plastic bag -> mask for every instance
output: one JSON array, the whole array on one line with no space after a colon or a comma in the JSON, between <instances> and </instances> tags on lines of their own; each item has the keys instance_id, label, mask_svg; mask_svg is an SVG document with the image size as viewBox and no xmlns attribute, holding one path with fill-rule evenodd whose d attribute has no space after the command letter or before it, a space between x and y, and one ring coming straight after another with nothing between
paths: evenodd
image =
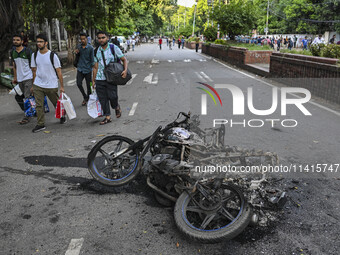
<instances>
[{"instance_id":1,"label":"plastic bag","mask_svg":"<svg viewBox=\"0 0 340 255\"><path fill-rule=\"evenodd\" d=\"M31 97L26 98L24 103L25 115L25 116L30 117L32 117L36 115L36 105L35 98L33 96L29 96Z\"/></svg>"},{"instance_id":2,"label":"plastic bag","mask_svg":"<svg viewBox=\"0 0 340 255\"><path fill-rule=\"evenodd\" d=\"M59 119L65 116L65 112L64 105L62 103L62 97L63 93L60 93L60 96L57 102L56 110L55 115L55 117Z\"/></svg>"},{"instance_id":3,"label":"plastic bag","mask_svg":"<svg viewBox=\"0 0 340 255\"><path fill-rule=\"evenodd\" d=\"M70 120L76 118L76 113L73 105L69 96L68 96L64 93L62 93L62 97L61 102L63 105L67 115Z\"/></svg>"},{"instance_id":4,"label":"plastic bag","mask_svg":"<svg viewBox=\"0 0 340 255\"><path fill-rule=\"evenodd\" d=\"M97 95L95 91L89 96L89 99L87 105L87 109L89 116L95 119L96 118L102 116L102 108Z\"/></svg>"},{"instance_id":5,"label":"plastic bag","mask_svg":"<svg viewBox=\"0 0 340 255\"><path fill-rule=\"evenodd\" d=\"M13 88L9 93L11 95L15 95L22 96L23 94L20 88L19 84L18 84L14 87Z\"/></svg>"},{"instance_id":6,"label":"plastic bag","mask_svg":"<svg viewBox=\"0 0 340 255\"><path fill-rule=\"evenodd\" d=\"M47 97L45 95L44 102L44 112L47 113L50 111L49 108L47 101Z\"/></svg>"}]
</instances>

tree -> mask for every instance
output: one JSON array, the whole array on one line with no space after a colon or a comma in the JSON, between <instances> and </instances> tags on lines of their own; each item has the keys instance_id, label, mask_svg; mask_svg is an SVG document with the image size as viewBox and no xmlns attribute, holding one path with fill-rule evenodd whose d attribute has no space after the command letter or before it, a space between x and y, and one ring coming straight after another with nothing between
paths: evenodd
<instances>
[{"instance_id":1,"label":"tree","mask_svg":"<svg viewBox=\"0 0 340 255\"><path fill-rule=\"evenodd\" d=\"M24 22L19 12L19 8L21 4L21 0L13 0L9 1L5 0L0 0L0 15L1 19L0 34L0 71L3 72L4 68L4 63L8 55L8 51L12 44L12 39L13 33L18 32L19 29L23 27Z\"/></svg>"},{"instance_id":2,"label":"tree","mask_svg":"<svg viewBox=\"0 0 340 255\"><path fill-rule=\"evenodd\" d=\"M214 7L212 17L220 26L220 31L229 35L232 40L235 35L244 34L248 34L255 25L255 19L256 15L255 10L253 3L247 0L231 0L228 4L224 4L224 2L218 3Z\"/></svg>"}]
</instances>

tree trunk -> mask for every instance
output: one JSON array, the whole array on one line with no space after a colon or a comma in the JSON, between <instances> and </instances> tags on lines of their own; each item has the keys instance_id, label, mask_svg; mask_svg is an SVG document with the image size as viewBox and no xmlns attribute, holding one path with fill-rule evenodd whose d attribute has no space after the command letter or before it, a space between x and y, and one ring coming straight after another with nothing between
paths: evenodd
<instances>
[{"instance_id":1,"label":"tree trunk","mask_svg":"<svg viewBox=\"0 0 340 255\"><path fill-rule=\"evenodd\" d=\"M68 64L72 64L74 60L74 56L73 51L76 47L77 43L77 38L76 34L72 33L68 31L67 30L68 45L67 43L68 53Z\"/></svg>"}]
</instances>

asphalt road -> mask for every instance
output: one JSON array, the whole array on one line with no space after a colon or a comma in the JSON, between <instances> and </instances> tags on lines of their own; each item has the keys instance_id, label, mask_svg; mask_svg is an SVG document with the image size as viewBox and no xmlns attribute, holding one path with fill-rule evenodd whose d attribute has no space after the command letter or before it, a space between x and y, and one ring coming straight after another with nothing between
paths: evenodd
<instances>
[{"instance_id":1,"label":"asphalt road","mask_svg":"<svg viewBox=\"0 0 340 255\"><path fill-rule=\"evenodd\" d=\"M204 87L199 82L210 84L234 84L247 95L247 88L252 87L254 92L254 106L258 109L269 109L272 102L272 86L282 88L277 82L260 78L188 49L178 49L176 45L171 51L164 44L161 51L155 43L139 46L127 54L131 71L135 74L130 85L119 87L119 99L123 112L122 117L107 125L99 126L100 119L92 119L87 115L86 108L81 106L82 99L75 82L76 71L73 67L63 69L66 92L71 98L77 113L77 118L61 126L52 112L46 115L47 132L34 133L30 132L36 124L34 118L27 126L15 123L22 119L22 114L13 97L1 90L0 131L1 146L0 179L0 254L90 254L249 254L338 254L340 246L339 236L340 218L339 174L334 172L281 175L282 179L279 185L287 190L290 198L283 211L280 220L265 228L248 227L245 232L232 241L216 244L200 244L187 239L176 229L172 208L164 208L158 205L142 176L125 188L116 189L105 187L93 181L87 169L86 158L93 145L107 135L118 134L135 140L148 136L160 125L164 125L175 119L178 112L182 111L200 114L202 91L196 87ZM231 94L219 89L223 105L215 104L208 95L208 115L201 117L202 127L212 127L213 119L227 119L226 143L245 148L254 148L277 152L283 164L290 165L340 164L340 141L339 137L340 115L339 106L325 104L316 98L304 105L312 115L306 117L296 106L287 106L287 116L281 116L280 107L270 116L255 116L246 108L244 116L232 116L233 104ZM247 122L252 119L295 119L299 124L295 127L284 127L278 122L273 128L266 122L262 128L256 128L237 124L231 127L230 121Z\"/></svg>"}]
</instances>

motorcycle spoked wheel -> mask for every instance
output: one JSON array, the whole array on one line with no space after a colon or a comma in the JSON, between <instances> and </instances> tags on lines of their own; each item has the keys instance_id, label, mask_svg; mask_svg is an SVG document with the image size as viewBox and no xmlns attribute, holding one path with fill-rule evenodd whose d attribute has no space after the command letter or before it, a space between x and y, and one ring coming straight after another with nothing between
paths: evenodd
<instances>
[{"instance_id":1,"label":"motorcycle spoked wheel","mask_svg":"<svg viewBox=\"0 0 340 255\"><path fill-rule=\"evenodd\" d=\"M114 153L128 147L135 142L126 137L118 136L110 136L103 139L96 144L92 149L88 155L88 168L90 173L94 179L101 183L105 185L112 186L116 187L124 185L128 183L134 179L138 174L141 168L142 163L141 163L139 150L127 152L114 159L113 158Z\"/></svg>"},{"instance_id":2,"label":"motorcycle spoked wheel","mask_svg":"<svg viewBox=\"0 0 340 255\"><path fill-rule=\"evenodd\" d=\"M202 199L203 195L198 191L194 192L191 196L186 192L183 192L179 197L175 205L174 216L177 227L187 236L196 241L206 243L215 243L232 239L238 235L249 225L252 214L252 209L247 202L246 202L242 193L235 185L223 183L219 192L214 199L216 203L208 204L206 199Z\"/></svg>"}]
</instances>

